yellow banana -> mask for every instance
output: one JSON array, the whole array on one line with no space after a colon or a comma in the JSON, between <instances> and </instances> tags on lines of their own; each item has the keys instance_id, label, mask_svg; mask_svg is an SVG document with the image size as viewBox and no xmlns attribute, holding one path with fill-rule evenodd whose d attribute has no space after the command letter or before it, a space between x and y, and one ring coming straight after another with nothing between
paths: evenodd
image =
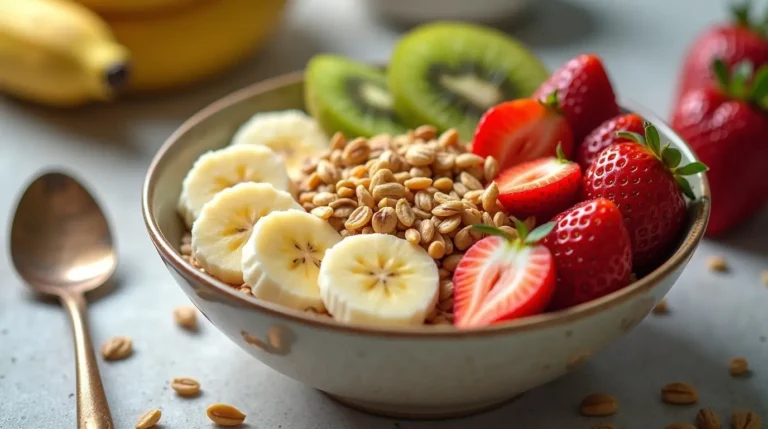
<instances>
[{"instance_id":1,"label":"yellow banana","mask_svg":"<svg viewBox=\"0 0 768 429\"><path fill-rule=\"evenodd\" d=\"M179 86L203 79L233 66L251 54L267 41L279 24L285 5L285 0L190 0L177 6L132 13L103 15L119 42L131 51L132 73L129 87L135 90L153 90ZM130 3L123 0L111 0L115 3ZM110 0L99 0L103 4ZM172 0L156 0L166 2Z\"/></svg>"},{"instance_id":2,"label":"yellow banana","mask_svg":"<svg viewBox=\"0 0 768 429\"><path fill-rule=\"evenodd\" d=\"M205 0L77 0L78 2L100 14L109 15L115 14L142 13L155 13L162 9L169 10L173 8L185 7L187 4Z\"/></svg>"},{"instance_id":3,"label":"yellow banana","mask_svg":"<svg viewBox=\"0 0 768 429\"><path fill-rule=\"evenodd\" d=\"M129 52L114 40L109 28L97 15L81 5L63 0L0 0L0 91L22 98L50 105L67 106L80 104L93 100L109 100L127 80Z\"/></svg>"}]
</instances>

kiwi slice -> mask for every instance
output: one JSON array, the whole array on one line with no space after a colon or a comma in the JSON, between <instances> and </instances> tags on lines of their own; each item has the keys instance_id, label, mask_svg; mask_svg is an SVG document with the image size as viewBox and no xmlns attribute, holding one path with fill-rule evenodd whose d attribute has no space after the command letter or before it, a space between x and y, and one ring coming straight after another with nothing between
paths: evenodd
<instances>
[{"instance_id":1,"label":"kiwi slice","mask_svg":"<svg viewBox=\"0 0 768 429\"><path fill-rule=\"evenodd\" d=\"M482 114L491 107L506 100L529 97L548 76L548 69L519 42L498 30L465 23L440 22L419 26L402 38L395 48L387 73L389 87L394 97L396 111L405 121L406 126L414 127L424 124L431 124L443 131L449 128L457 128L463 140L471 140L476 126Z\"/></svg>"},{"instance_id":2,"label":"kiwi slice","mask_svg":"<svg viewBox=\"0 0 768 429\"><path fill-rule=\"evenodd\" d=\"M324 54L315 56L309 61L305 78L305 102L307 109L315 118L326 132L330 134L340 131L347 137L370 136L382 133L397 134L403 133L406 129L398 118L393 108L393 100L387 87L386 76L382 70L338 56Z\"/></svg>"}]
</instances>

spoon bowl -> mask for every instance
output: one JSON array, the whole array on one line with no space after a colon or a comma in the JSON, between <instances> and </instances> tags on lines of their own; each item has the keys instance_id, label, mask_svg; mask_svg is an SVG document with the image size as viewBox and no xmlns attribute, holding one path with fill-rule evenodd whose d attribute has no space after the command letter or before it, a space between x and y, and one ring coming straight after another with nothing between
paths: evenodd
<instances>
[{"instance_id":1,"label":"spoon bowl","mask_svg":"<svg viewBox=\"0 0 768 429\"><path fill-rule=\"evenodd\" d=\"M63 288L73 292L87 292L104 284L114 272L117 265L117 258L108 224L100 208L88 191L73 178L58 172L50 172L42 175L31 183L20 199L12 225L11 236L11 256L17 271L30 287L41 293L60 296Z\"/></svg>"},{"instance_id":2,"label":"spoon bowl","mask_svg":"<svg viewBox=\"0 0 768 429\"><path fill-rule=\"evenodd\" d=\"M73 329L76 354L76 363L78 418L78 429L114 429L87 326L85 293L104 285L116 270L117 257L109 227L103 212L88 191L73 178L61 172L48 172L40 176L29 185L18 203L12 224L10 245L12 261L18 273L33 290L42 294L57 296L69 313Z\"/></svg>"}]
</instances>

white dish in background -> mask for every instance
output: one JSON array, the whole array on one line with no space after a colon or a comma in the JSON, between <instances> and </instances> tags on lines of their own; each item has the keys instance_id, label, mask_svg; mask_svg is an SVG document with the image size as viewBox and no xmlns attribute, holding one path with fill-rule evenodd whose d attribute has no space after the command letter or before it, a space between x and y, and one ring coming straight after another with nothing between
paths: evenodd
<instances>
[{"instance_id":1,"label":"white dish in background","mask_svg":"<svg viewBox=\"0 0 768 429\"><path fill-rule=\"evenodd\" d=\"M368 0L368 4L376 13L401 23L413 25L429 21L442 20L457 20L484 23L498 22L519 16L526 8L530 4L530 0Z\"/></svg>"}]
</instances>

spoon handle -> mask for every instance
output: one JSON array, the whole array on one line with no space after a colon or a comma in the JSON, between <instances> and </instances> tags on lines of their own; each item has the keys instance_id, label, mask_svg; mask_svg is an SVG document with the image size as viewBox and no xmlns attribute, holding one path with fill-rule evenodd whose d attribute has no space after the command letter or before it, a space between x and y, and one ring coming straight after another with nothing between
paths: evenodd
<instances>
[{"instance_id":1,"label":"spoon handle","mask_svg":"<svg viewBox=\"0 0 768 429\"><path fill-rule=\"evenodd\" d=\"M87 325L86 314L86 302L82 293L63 293L61 297L61 301L68 311L72 324L76 353L76 372L78 429L114 429L113 423L100 375Z\"/></svg>"}]
</instances>

